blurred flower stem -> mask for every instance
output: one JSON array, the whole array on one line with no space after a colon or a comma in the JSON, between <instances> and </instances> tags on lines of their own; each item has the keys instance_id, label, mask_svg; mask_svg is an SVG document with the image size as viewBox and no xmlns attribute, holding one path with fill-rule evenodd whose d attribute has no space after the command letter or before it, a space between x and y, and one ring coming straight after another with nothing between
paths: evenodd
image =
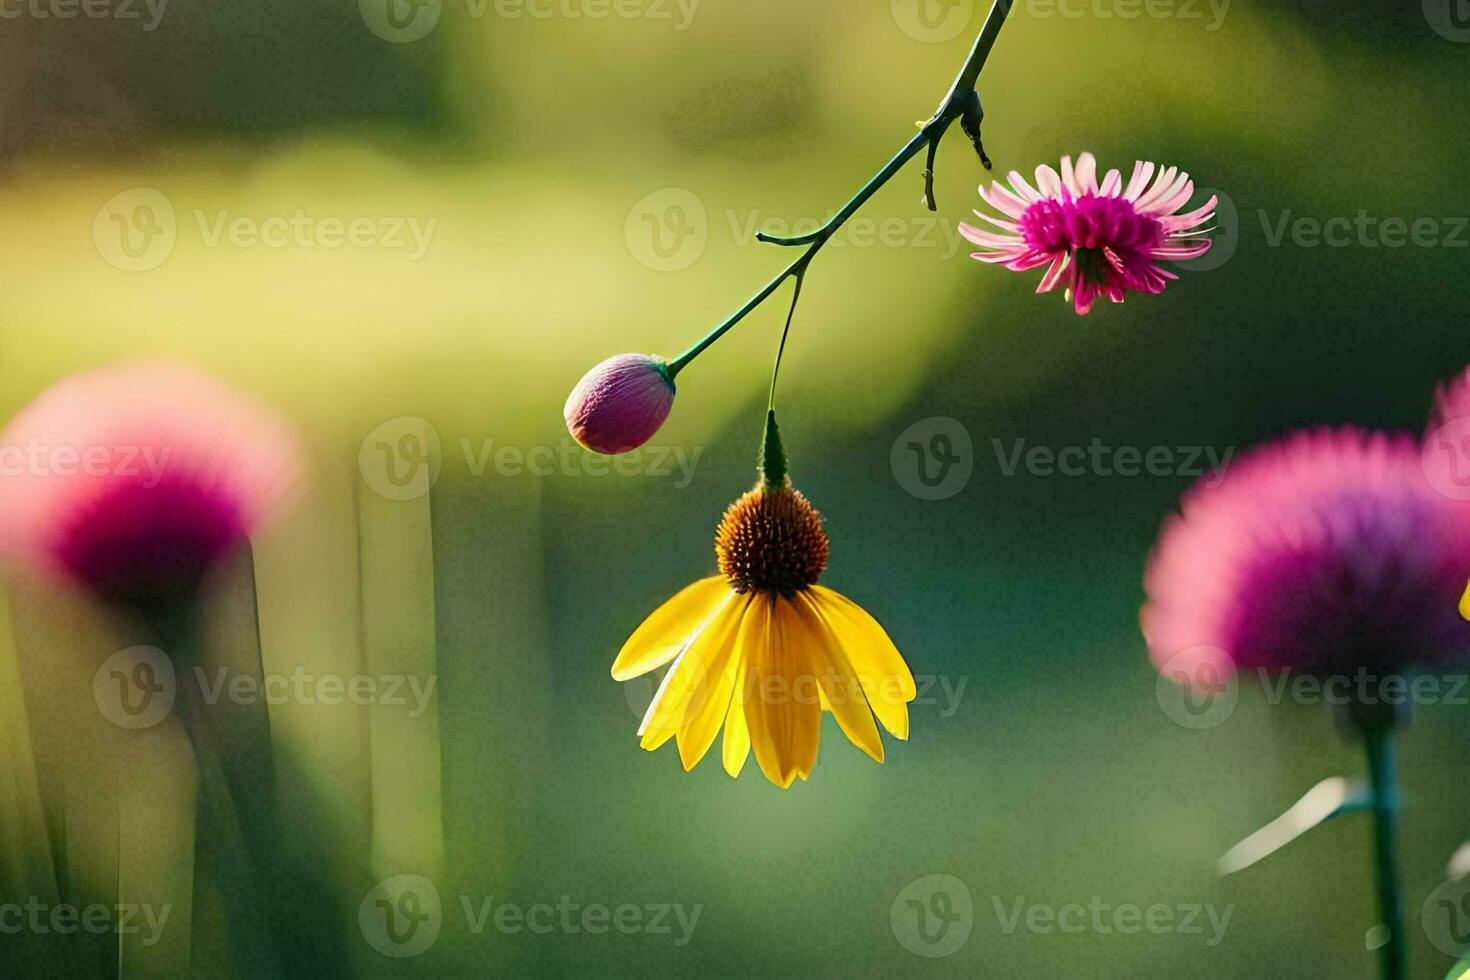
<instances>
[{"instance_id":1,"label":"blurred flower stem","mask_svg":"<svg viewBox=\"0 0 1470 980\"><path fill-rule=\"evenodd\" d=\"M927 147L928 161L924 176L926 204L931 211L937 210L933 190L934 162L938 147L947 131L957 120L971 141L984 167L991 168L981 141L982 106L975 85L1006 19L1012 0L995 0L976 40L953 85L931 118L920 125L920 131L823 226L812 233L794 237L780 237L761 232L756 235L760 242L790 247L806 246L806 251L700 341L668 365L670 380L775 292L789 278L795 278L798 283L816 254L848 220L912 158Z\"/></svg>"},{"instance_id":2,"label":"blurred flower stem","mask_svg":"<svg viewBox=\"0 0 1470 980\"><path fill-rule=\"evenodd\" d=\"M1366 726L1363 733L1369 768L1373 818L1377 894L1381 918L1388 931L1387 939L1380 951L1383 977L1387 980L1406 980L1408 974L1404 927L1404 905L1399 879L1396 845L1398 802L1395 749L1393 742L1394 729L1389 726Z\"/></svg>"}]
</instances>

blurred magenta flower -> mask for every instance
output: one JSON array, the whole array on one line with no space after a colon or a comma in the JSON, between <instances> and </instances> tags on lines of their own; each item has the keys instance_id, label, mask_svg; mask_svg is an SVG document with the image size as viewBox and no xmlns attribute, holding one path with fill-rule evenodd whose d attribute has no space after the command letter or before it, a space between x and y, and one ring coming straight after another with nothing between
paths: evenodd
<instances>
[{"instance_id":1,"label":"blurred magenta flower","mask_svg":"<svg viewBox=\"0 0 1470 980\"><path fill-rule=\"evenodd\" d=\"M1100 295L1121 304L1126 290L1157 295L1175 275L1159 266L1159 260L1183 261L1204 255L1212 245L1200 226L1214 216L1216 197L1192 212L1177 214L1194 193L1194 183L1178 167L1161 168L1150 186L1156 167L1153 162L1137 162L1126 188L1118 170L1110 170L1099 185L1096 161L1091 153L1082 153L1075 168L1070 157L1061 158L1061 175L1047 165L1037 166L1035 189L1016 171L1009 172L1010 189L997 182L980 189L981 198L1007 217L1003 220L977 211L977 216L1001 229L1002 234L961 223L963 237L987 250L971 257L1019 272L1049 264L1036 292L1049 292L1062 283L1079 316L1087 314Z\"/></svg>"},{"instance_id":2,"label":"blurred magenta flower","mask_svg":"<svg viewBox=\"0 0 1470 980\"><path fill-rule=\"evenodd\" d=\"M1233 464L1217 485L1198 484L1184 496L1181 513L1166 520L1145 575L1148 600L1140 618L1154 664L1176 676L1195 677L1195 670L1257 667L1311 673L1346 673L1360 669L1393 671L1418 663L1440 662L1470 648L1470 626L1456 614L1470 564L1470 510L1439 494L1426 479L1418 443L1411 437L1343 428L1298 433L1259 448Z\"/></svg>"},{"instance_id":3,"label":"blurred magenta flower","mask_svg":"<svg viewBox=\"0 0 1470 980\"><path fill-rule=\"evenodd\" d=\"M571 435L585 448L604 455L617 455L639 448L657 432L670 413L676 389L666 361L653 355L624 354L607 359L588 372L571 392L564 409L564 417Z\"/></svg>"},{"instance_id":4,"label":"blurred magenta flower","mask_svg":"<svg viewBox=\"0 0 1470 980\"><path fill-rule=\"evenodd\" d=\"M295 433L281 418L194 369L167 363L140 363L88 372L63 379L22 410L0 435L0 554L42 571L67 576L109 598L147 609L163 608L190 597L211 567L246 538L282 501L300 471L300 454Z\"/></svg>"},{"instance_id":5,"label":"blurred magenta flower","mask_svg":"<svg viewBox=\"0 0 1470 980\"><path fill-rule=\"evenodd\" d=\"M1430 432L1461 419L1470 419L1470 368L1467 368L1454 378L1439 385L1436 390L1428 426Z\"/></svg>"}]
</instances>

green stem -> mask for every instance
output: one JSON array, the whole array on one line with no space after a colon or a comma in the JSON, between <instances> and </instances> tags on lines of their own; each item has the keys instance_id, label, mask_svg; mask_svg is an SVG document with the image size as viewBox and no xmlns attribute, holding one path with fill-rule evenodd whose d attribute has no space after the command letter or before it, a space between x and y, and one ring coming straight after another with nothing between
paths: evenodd
<instances>
[{"instance_id":1,"label":"green stem","mask_svg":"<svg viewBox=\"0 0 1470 980\"><path fill-rule=\"evenodd\" d=\"M801 276L817 253L848 220L911 159L922 150L936 147L952 124L959 119L980 152L979 135L980 103L974 87L1003 25L1013 0L995 0L972 49L948 93L933 116L825 225L810 234L788 238L759 233L756 237L762 242L784 246L807 246L806 251L750 299L686 352L669 363L668 370L671 379L769 297L788 278ZM930 174L926 174L926 191L932 209L932 165Z\"/></svg>"},{"instance_id":2,"label":"green stem","mask_svg":"<svg viewBox=\"0 0 1470 980\"><path fill-rule=\"evenodd\" d=\"M1404 926L1404 905L1399 880L1396 846L1398 798L1393 729L1387 726L1375 726L1364 729L1364 740L1369 765L1373 815L1377 898L1382 919L1389 931L1387 940L1381 949L1381 976L1387 980L1405 980L1408 976Z\"/></svg>"},{"instance_id":3,"label":"green stem","mask_svg":"<svg viewBox=\"0 0 1470 980\"><path fill-rule=\"evenodd\" d=\"M795 287L787 319L780 340L773 368L768 401L768 412L774 413L776 397L777 382L786 344L794 314L801 292L804 275L804 271L796 275Z\"/></svg>"}]
</instances>

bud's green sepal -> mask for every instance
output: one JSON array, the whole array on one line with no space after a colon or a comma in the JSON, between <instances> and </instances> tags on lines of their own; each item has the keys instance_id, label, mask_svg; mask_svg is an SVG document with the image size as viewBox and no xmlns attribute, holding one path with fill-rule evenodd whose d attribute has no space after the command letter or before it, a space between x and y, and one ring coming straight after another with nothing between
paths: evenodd
<instances>
[{"instance_id":1,"label":"bud's green sepal","mask_svg":"<svg viewBox=\"0 0 1470 980\"><path fill-rule=\"evenodd\" d=\"M763 487L782 487L788 483L788 461L780 437L774 409L768 411L760 460L760 471Z\"/></svg>"}]
</instances>

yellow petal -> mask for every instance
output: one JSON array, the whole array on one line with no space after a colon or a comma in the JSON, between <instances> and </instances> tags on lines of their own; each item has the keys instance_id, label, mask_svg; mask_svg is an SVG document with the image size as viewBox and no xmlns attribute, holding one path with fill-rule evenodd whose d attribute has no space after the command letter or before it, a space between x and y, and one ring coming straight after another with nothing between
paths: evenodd
<instances>
[{"instance_id":1,"label":"yellow petal","mask_svg":"<svg viewBox=\"0 0 1470 980\"><path fill-rule=\"evenodd\" d=\"M811 597L803 590L794 599L799 618L816 654L813 658L821 688L823 709L830 711L849 740L876 761L882 763L884 759L884 748L865 693L841 646L821 615Z\"/></svg>"},{"instance_id":2,"label":"yellow petal","mask_svg":"<svg viewBox=\"0 0 1470 980\"><path fill-rule=\"evenodd\" d=\"M747 723L757 763L770 781L788 789L797 776L806 777L814 767L820 732L819 694L811 664L812 654L805 637L800 634L800 623L793 603L779 598L761 597L751 611L756 622L749 642L742 645L750 676L745 707Z\"/></svg>"},{"instance_id":3,"label":"yellow petal","mask_svg":"<svg viewBox=\"0 0 1470 980\"><path fill-rule=\"evenodd\" d=\"M1467 587L1459 602L1458 609L1461 616L1468 621L1470 621L1470 583Z\"/></svg>"},{"instance_id":4,"label":"yellow petal","mask_svg":"<svg viewBox=\"0 0 1470 980\"><path fill-rule=\"evenodd\" d=\"M916 685L907 664L882 627L862 608L839 593L819 585L812 585L807 592L832 632L860 682L873 712L888 731L899 739L908 739L908 714L906 705L916 697Z\"/></svg>"},{"instance_id":5,"label":"yellow petal","mask_svg":"<svg viewBox=\"0 0 1470 980\"><path fill-rule=\"evenodd\" d=\"M672 729L653 734L655 735L645 738L640 741L640 746L649 752L654 751L660 747L676 734Z\"/></svg>"},{"instance_id":6,"label":"yellow petal","mask_svg":"<svg viewBox=\"0 0 1470 980\"><path fill-rule=\"evenodd\" d=\"M701 580L685 588L661 606L640 625L626 642L617 657L612 669L614 679L624 681L637 677L663 666L675 658L712 617L722 599L731 593L723 577L717 576Z\"/></svg>"},{"instance_id":7,"label":"yellow petal","mask_svg":"<svg viewBox=\"0 0 1470 980\"><path fill-rule=\"evenodd\" d=\"M710 633L720 629L725 634L718 650L712 650L698 690L690 692L684 711L683 721L678 730L678 747L682 763L686 771L692 770L708 751L727 716L742 658L738 641L738 632L750 604L750 597L744 596L737 599L732 614L733 620L726 627L723 614L710 628Z\"/></svg>"},{"instance_id":8,"label":"yellow petal","mask_svg":"<svg viewBox=\"0 0 1470 980\"><path fill-rule=\"evenodd\" d=\"M745 714L746 689L748 675L746 655L737 656L738 666L736 679L725 723L722 747L722 759L725 770L732 778L738 777L747 759L751 745ZM754 601L745 618L750 619L757 607ZM743 650L744 637L737 638L737 650ZM742 634L745 627L742 623Z\"/></svg>"},{"instance_id":9,"label":"yellow petal","mask_svg":"<svg viewBox=\"0 0 1470 980\"><path fill-rule=\"evenodd\" d=\"M667 741L665 733L679 731L698 708L703 706L720 665L719 656L732 646L735 633L748 598L726 590L725 597L718 606L713 617L678 656L652 699L639 730L645 748Z\"/></svg>"}]
</instances>

